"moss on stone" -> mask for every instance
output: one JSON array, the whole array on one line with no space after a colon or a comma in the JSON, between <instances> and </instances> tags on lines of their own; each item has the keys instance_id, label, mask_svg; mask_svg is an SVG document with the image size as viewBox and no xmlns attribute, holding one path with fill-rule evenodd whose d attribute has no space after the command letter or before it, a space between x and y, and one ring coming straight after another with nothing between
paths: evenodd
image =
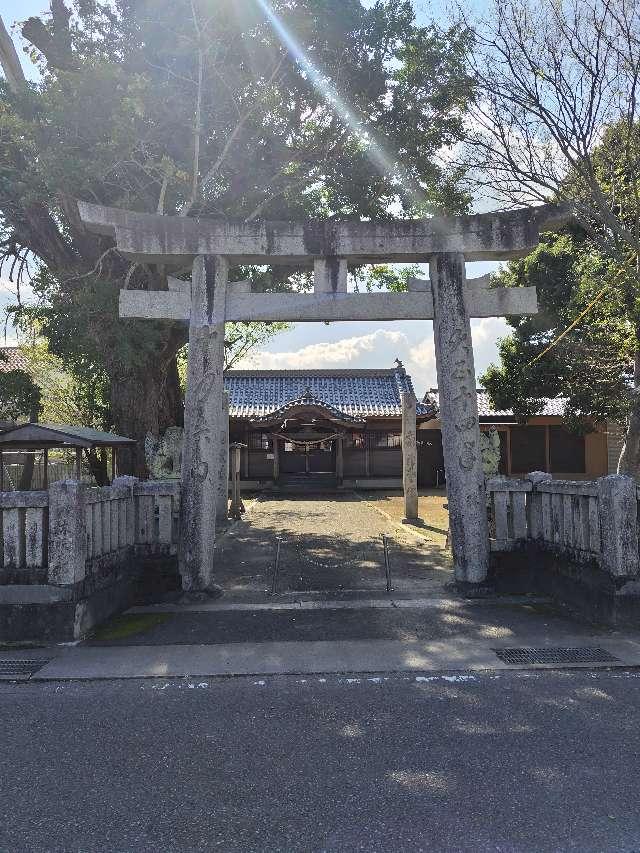
<instances>
[{"instance_id":1,"label":"moss on stone","mask_svg":"<svg viewBox=\"0 0 640 853\"><path fill-rule=\"evenodd\" d=\"M118 616L98 627L92 636L92 640L104 641L119 640L148 631L164 623L170 618L172 614L161 613L157 614L135 614Z\"/></svg>"}]
</instances>

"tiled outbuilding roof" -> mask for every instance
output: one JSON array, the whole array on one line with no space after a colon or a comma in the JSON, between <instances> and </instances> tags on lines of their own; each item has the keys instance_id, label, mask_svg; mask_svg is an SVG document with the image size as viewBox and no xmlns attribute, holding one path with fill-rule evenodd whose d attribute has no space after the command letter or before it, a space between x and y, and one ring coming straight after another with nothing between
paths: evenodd
<instances>
[{"instance_id":1,"label":"tiled outbuilding roof","mask_svg":"<svg viewBox=\"0 0 640 853\"><path fill-rule=\"evenodd\" d=\"M488 392L483 389L477 389L479 414L480 418L501 418L514 420L515 418L513 410L496 410L492 408ZM536 414L539 416L556 416L563 417L567 398L559 397L557 398L548 398L544 400L542 409ZM430 403L437 408L439 404L439 394L438 389L431 388L426 394L424 400L425 403Z\"/></svg>"},{"instance_id":2,"label":"tiled outbuilding roof","mask_svg":"<svg viewBox=\"0 0 640 853\"><path fill-rule=\"evenodd\" d=\"M253 419L270 414L301 398L310 390L314 398L346 416L354 418L384 418L401 416L400 391L414 391L411 378L400 364L397 368L382 370L288 370L272 371L250 370L230 370L225 373L225 385L230 395L230 414L232 418ZM432 416L435 412L433 405L419 402L417 406L418 417Z\"/></svg>"},{"instance_id":3,"label":"tiled outbuilding roof","mask_svg":"<svg viewBox=\"0 0 640 853\"><path fill-rule=\"evenodd\" d=\"M6 358L0 357L0 372L6 372L19 369L24 370L28 370L28 361L20 347L5 346L7 347L0 347L0 351Z\"/></svg>"}]
</instances>

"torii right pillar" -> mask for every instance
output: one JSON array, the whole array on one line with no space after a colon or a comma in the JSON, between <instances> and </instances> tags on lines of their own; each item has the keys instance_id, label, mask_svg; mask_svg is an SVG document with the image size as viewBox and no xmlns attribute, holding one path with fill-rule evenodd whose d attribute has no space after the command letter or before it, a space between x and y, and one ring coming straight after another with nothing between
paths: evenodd
<instances>
[{"instance_id":1,"label":"torii right pillar","mask_svg":"<svg viewBox=\"0 0 640 853\"><path fill-rule=\"evenodd\" d=\"M468 585L482 584L486 579L489 568L490 548L484 475L481 463L479 418L470 320L465 298L465 259L462 253L440 253L430 257L430 276L434 306L434 333L439 392L439 402L455 580L463 589Z\"/></svg>"}]
</instances>

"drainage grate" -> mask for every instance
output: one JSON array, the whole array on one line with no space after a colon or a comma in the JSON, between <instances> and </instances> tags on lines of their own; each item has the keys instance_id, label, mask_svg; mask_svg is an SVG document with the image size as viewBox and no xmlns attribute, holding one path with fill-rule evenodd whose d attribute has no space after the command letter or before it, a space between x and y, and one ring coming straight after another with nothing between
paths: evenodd
<instances>
[{"instance_id":1,"label":"drainage grate","mask_svg":"<svg viewBox=\"0 0 640 853\"><path fill-rule=\"evenodd\" d=\"M46 659L22 659L6 660L0 660L0 680L24 679L30 677L50 661Z\"/></svg>"},{"instance_id":2,"label":"drainage grate","mask_svg":"<svg viewBox=\"0 0 640 853\"><path fill-rule=\"evenodd\" d=\"M583 663L611 663L620 662L617 658L604 649L591 647L571 648L545 647L547 648L507 648L493 649L500 660L507 664L560 664Z\"/></svg>"}]
</instances>

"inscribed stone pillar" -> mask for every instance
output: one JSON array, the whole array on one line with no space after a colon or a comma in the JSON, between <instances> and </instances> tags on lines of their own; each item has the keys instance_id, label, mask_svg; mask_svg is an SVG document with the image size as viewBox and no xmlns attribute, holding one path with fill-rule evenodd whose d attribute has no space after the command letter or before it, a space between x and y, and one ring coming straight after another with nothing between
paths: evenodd
<instances>
[{"instance_id":1,"label":"inscribed stone pillar","mask_svg":"<svg viewBox=\"0 0 640 853\"><path fill-rule=\"evenodd\" d=\"M634 478L623 475L610 475L597 479L598 504L600 519L601 553L601 566L614 577L629 577L638 576L639 566L637 520L638 513L637 485Z\"/></svg>"},{"instance_id":2,"label":"inscribed stone pillar","mask_svg":"<svg viewBox=\"0 0 640 853\"><path fill-rule=\"evenodd\" d=\"M410 392L401 392L402 416L402 450L403 472L404 510L403 522L410 523L418 520L417 465L416 407L416 399L414 394Z\"/></svg>"},{"instance_id":3,"label":"inscribed stone pillar","mask_svg":"<svg viewBox=\"0 0 640 853\"><path fill-rule=\"evenodd\" d=\"M218 527L222 525L228 517L229 483L229 391L223 391L222 398L222 409L220 455L221 474L218 485L219 486L216 513Z\"/></svg>"},{"instance_id":4,"label":"inscribed stone pillar","mask_svg":"<svg viewBox=\"0 0 640 853\"><path fill-rule=\"evenodd\" d=\"M179 566L184 591L220 593L213 581L216 508L220 486L226 469L221 460L223 406L222 408L226 296L228 280L228 260L220 256L196 257L193 268L188 367L185 403L185 420L182 477Z\"/></svg>"},{"instance_id":5,"label":"inscribed stone pillar","mask_svg":"<svg viewBox=\"0 0 640 853\"><path fill-rule=\"evenodd\" d=\"M86 486L75 479L52 483L48 488L49 500L48 544L48 580L49 584L70 586L84 579L87 554L86 520L85 516Z\"/></svg>"},{"instance_id":6,"label":"inscribed stone pillar","mask_svg":"<svg viewBox=\"0 0 640 853\"><path fill-rule=\"evenodd\" d=\"M344 440L343 435L339 435L336 439L336 477L338 486L343 485L344 475L344 459L343 444Z\"/></svg>"},{"instance_id":7,"label":"inscribed stone pillar","mask_svg":"<svg viewBox=\"0 0 640 853\"><path fill-rule=\"evenodd\" d=\"M434 306L434 332L440 411L455 577L458 582L480 583L485 580L489 565L489 537L484 477L481 460L478 409L470 322L464 296L466 275L464 256L458 252L433 255L429 263Z\"/></svg>"}]
</instances>

